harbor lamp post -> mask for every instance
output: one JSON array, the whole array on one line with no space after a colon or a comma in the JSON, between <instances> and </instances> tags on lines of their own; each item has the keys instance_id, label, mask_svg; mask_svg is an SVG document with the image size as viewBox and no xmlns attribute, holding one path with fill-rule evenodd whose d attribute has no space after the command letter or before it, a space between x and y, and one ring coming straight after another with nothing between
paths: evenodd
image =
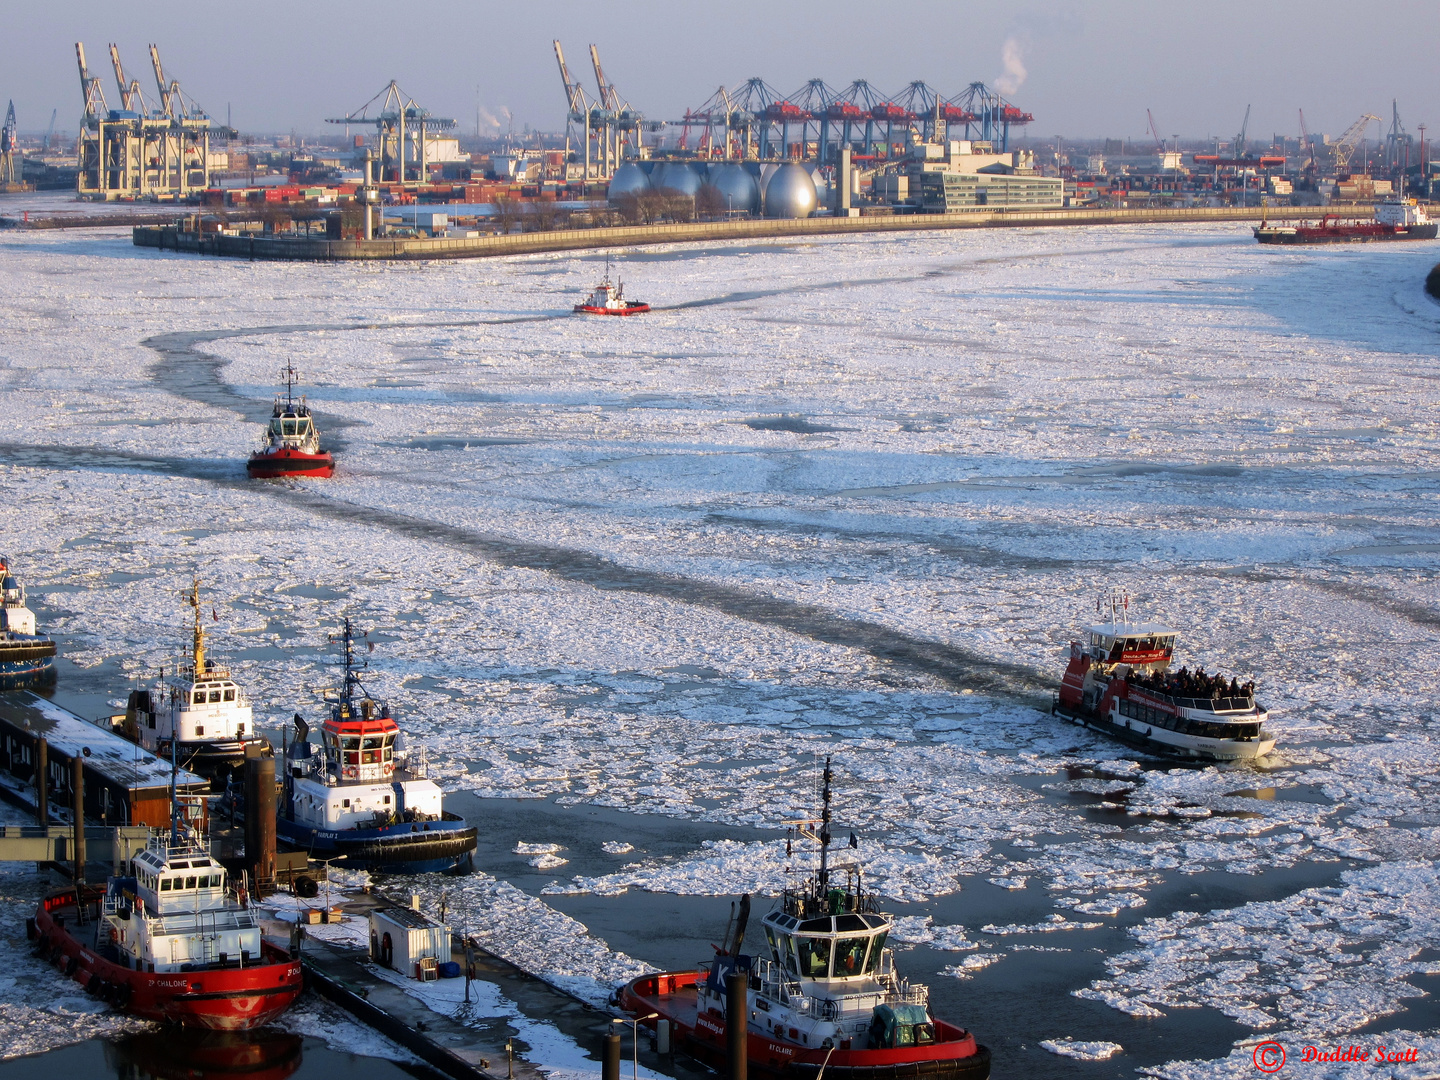
<instances>
[{"instance_id":1,"label":"harbor lamp post","mask_svg":"<svg viewBox=\"0 0 1440 1080\"><path fill-rule=\"evenodd\" d=\"M630 1023L632 1027L633 1039L633 1069L635 1080L638 1080L638 1023L658 1018L660 1013L652 1013L645 1016L636 1018L612 1018L611 1023Z\"/></svg>"}]
</instances>

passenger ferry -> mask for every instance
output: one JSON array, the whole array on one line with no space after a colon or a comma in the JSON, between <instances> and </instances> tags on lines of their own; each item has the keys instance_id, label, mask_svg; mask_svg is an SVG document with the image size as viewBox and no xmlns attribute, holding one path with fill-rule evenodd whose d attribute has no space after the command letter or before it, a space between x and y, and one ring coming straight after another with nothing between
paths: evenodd
<instances>
[{"instance_id":1,"label":"passenger ferry","mask_svg":"<svg viewBox=\"0 0 1440 1080\"><path fill-rule=\"evenodd\" d=\"M296 732L286 749L284 768L284 796L277 820L277 836L283 842L321 860L343 856L347 867L392 872L462 871L471 868L478 830L444 808L442 790L419 769L407 768L408 757L398 745L402 734L387 705L372 698L363 686L355 663L353 627L347 618L342 636L344 684L330 701L330 715L322 726L320 747L309 742L309 725L296 713Z\"/></svg>"},{"instance_id":2,"label":"passenger ferry","mask_svg":"<svg viewBox=\"0 0 1440 1080\"><path fill-rule=\"evenodd\" d=\"M263 937L258 916L242 890L234 888L226 870L197 842L172 825L171 831L155 838L100 889L71 886L47 894L26 928L36 952L84 987L87 993L137 1017L153 1021L219 1030L247 1030L271 1023L300 995L303 985L297 946L287 950Z\"/></svg>"},{"instance_id":3,"label":"passenger ferry","mask_svg":"<svg viewBox=\"0 0 1440 1080\"><path fill-rule=\"evenodd\" d=\"M256 732L252 709L244 690L228 671L207 657L197 582L185 594L194 614L192 663L181 665L175 677L167 681L162 674L155 687L131 691L124 716L110 717L113 729L160 757L170 758L174 741L174 754L181 766L211 778L220 787L230 772L241 766L248 746L258 746L261 753L272 753L269 741Z\"/></svg>"},{"instance_id":4,"label":"passenger ferry","mask_svg":"<svg viewBox=\"0 0 1440 1080\"><path fill-rule=\"evenodd\" d=\"M285 385L285 396L283 401L277 396L267 430L265 447L251 455L247 463L247 472L251 478L268 479L299 476L314 477L331 477L334 471L334 461L331 454L321 449L318 432L310 410L303 396L297 401L292 391L299 375L288 362L282 373Z\"/></svg>"},{"instance_id":5,"label":"passenger ferry","mask_svg":"<svg viewBox=\"0 0 1440 1080\"><path fill-rule=\"evenodd\" d=\"M691 971L652 973L630 981L619 993L620 1007L651 1027L658 1018L668 1019L684 1048L713 1063L724 1062L731 1046L744 1045L749 1070L765 1074L818 1080L819 1073L833 1080L910 1080L921 1077L985 1080L989 1075L991 1053L969 1031L932 1016L926 986L909 982L897 973L892 949L885 947L895 917L880 910L876 895L864 891L860 865L829 866L832 772L827 758L822 785L822 818L802 824L802 835L818 842L818 868L803 884L784 890L778 906L761 920L765 939L755 955L743 951L751 900L742 895L738 920L713 961ZM729 1025L736 1014L744 1025L743 1036Z\"/></svg>"},{"instance_id":6,"label":"passenger ferry","mask_svg":"<svg viewBox=\"0 0 1440 1080\"><path fill-rule=\"evenodd\" d=\"M20 689L46 685L56 680L55 665L56 645L50 637L38 634L35 615L27 606L25 590L11 570L11 558L0 554L0 689Z\"/></svg>"},{"instance_id":7,"label":"passenger ferry","mask_svg":"<svg viewBox=\"0 0 1440 1080\"><path fill-rule=\"evenodd\" d=\"M1277 740L1264 726L1269 714L1256 701L1253 684L1186 669L1170 671L1177 631L1163 624L1128 621L1128 598L1111 597L1111 621L1089 626L1087 643L1071 642L1068 664L1051 711L1146 751L1185 759L1222 762L1251 761L1270 753Z\"/></svg>"}]
</instances>

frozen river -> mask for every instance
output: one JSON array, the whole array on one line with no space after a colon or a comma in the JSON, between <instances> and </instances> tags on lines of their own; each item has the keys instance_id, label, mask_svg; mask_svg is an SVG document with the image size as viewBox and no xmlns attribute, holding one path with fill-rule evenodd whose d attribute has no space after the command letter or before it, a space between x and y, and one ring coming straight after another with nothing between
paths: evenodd
<instances>
[{"instance_id":1,"label":"frozen river","mask_svg":"<svg viewBox=\"0 0 1440 1080\"><path fill-rule=\"evenodd\" d=\"M370 680L465 807L505 822L475 878L432 885L518 964L597 1001L625 973L684 960L634 928L660 908L709 913L690 935L695 961L723 931L721 896L777 889L788 864L780 822L813 810L819 759L836 759L838 815L874 883L907 919L901 967L931 982L937 1009L996 1049L996 1076L1253 1076L1255 1043L1420 1047L1415 1077L1440 1071L1440 909L1437 904L1440 624L1440 309L1421 290L1440 243L1279 251L1257 247L1242 226L987 231L628 251L616 257L628 291L658 309L642 319L582 320L568 308L605 269L603 253L394 266L250 264L138 250L120 230L0 234L1 537L68 660L61 692L93 716L177 657L186 637L180 590L197 573L219 614L212 643L273 725L318 711L318 690L335 682L330 634L344 615L371 631ZM1133 613L1181 628L1177 661L1255 680L1281 743L1264 768L1176 769L1133 758L1046 713L1065 647L1110 587L1129 591ZM248 483L243 472L285 362L297 366L340 470L331 481ZM670 823L710 830L688 850L663 841ZM586 808L610 814L601 832L563 824Z\"/></svg>"}]
</instances>

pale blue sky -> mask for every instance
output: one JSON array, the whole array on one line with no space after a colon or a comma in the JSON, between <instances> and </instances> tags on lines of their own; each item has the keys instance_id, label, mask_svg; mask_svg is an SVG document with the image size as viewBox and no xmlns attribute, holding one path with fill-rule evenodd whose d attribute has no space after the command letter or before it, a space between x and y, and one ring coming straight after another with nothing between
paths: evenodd
<instances>
[{"instance_id":1,"label":"pale blue sky","mask_svg":"<svg viewBox=\"0 0 1440 1080\"><path fill-rule=\"evenodd\" d=\"M474 130L477 96L487 113L553 131L562 123L564 102L550 42L559 36L573 71L594 94L587 44L597 43L607 74L630 102L651 117L673 119L717 90L757 75L786 94L815 76L839 88L860 77L890 95L919 78L952 95L978 79L994 84L1005 74L1006 41L1026 74L1011 68L1012 100L1037 117L1033 137L1143 137L1149 107L1164 134L1233 136L1249 102L1251 138L1296 133L1299 107L1313 132L1338 133L1365 111L1389 119L1392 96L1412 133L1420 122L1440 124L1440 84L1435 67L1440 1L1400 0L1370 6L1346 0L1213 0L1187 4L1101 0L968 3L937 0L729 0L707 3L653 0L549 0L545 3L431 0L299 0L295 3L140 0L136 3L12 0L0 25L0 99L14 98L22 129L43 129L57 106L60 126L73 131L81 109L73 41L84 40L92 70L115 98L106 45L117 41L126 66L149 94L154 84L145 45L155 41L169 74L221 121L230 102L236 125L251 131L323 132L323 118L355 109L393 77L423 105Z\"/></svg>"}]
</instances>

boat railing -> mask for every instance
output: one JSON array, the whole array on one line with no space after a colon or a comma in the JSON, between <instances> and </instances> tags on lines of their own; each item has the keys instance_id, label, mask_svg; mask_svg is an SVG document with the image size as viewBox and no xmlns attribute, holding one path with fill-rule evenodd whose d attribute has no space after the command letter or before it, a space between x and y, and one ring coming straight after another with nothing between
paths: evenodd
<instances>
[{"instance_id":1,"label":"boat railing","mask_svg":"<svg viewBox=\"0 0 1440 1080\"><path fill-rule=\"evenodd\" d=\"M217 911L169 913L151 916L152 933L165 934L196 933L215 933L221 930L244 930L259 927L259 920L251 909L226 909Z\"/></svg>"},{"instance_id":2,"label":"boat railing","mask_svg":"<svg viewBox=\"0 0 1440 1080\"><path fill-rule=\"evenodd\" d=\"M1140 684L1131 684L1134 690L1178 707L1198 711L1218 713L1244 713L1257 711L1257 706L1253 694L1236 696L1206 697L1193 697L1181 696Z\"/></svg>"}]
</instances>

